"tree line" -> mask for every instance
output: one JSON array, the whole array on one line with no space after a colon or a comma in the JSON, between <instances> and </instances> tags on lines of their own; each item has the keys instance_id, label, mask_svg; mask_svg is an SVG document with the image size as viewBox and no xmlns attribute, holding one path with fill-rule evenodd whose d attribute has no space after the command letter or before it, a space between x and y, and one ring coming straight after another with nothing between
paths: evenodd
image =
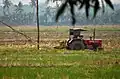
<instances>
[{"instance_id":1,"label":"tree line","mask_svg":"<svg viewBox=\"0 0 120 79\"><path fill-rule=\"evenodd\" d=\"M36 23L36 5L35 0L31 0L31 2L29 4L25 5L20 1L18 4L14 4L9 0L3 0L2 6L0 6L2 8L0 8L1 10L0 15L1 13L0 18L0 20L12 25L35 25ZM84 10L78 11L76 7L75 10L75 14L76 12L75 16L77 16L76 19L76 25L87 25L92 24L97 25L97 24L101 25L106 24L120 24L120 19L119 21L120 15L120 5L118 4L114 4L115 10L113 11L108 9L111 9L107 6L105 6L105 9L107 9L104 13L103 15L102 10L100 10L98 14L97 13L96 18L92 19L92 18L91 16L88 20L86 17L85 12ZM59 20L58 23L55 22L56 12L60 6L58 6L60 5L56 2L54 6L51 6L47 4L44 4L40 3L39 8L40 10L39 15L40 21L40 25L47 25L45 26L54 25L71 25L71 21L72 19L70 17L71 15L69 11L70 8L66 9L66 12L63 14L62 15ZM94 15L93 10L94 9L90 9L90 11L89 15ZM30 11L26 10L29 9Z\"/></svg>"}]
</instances>

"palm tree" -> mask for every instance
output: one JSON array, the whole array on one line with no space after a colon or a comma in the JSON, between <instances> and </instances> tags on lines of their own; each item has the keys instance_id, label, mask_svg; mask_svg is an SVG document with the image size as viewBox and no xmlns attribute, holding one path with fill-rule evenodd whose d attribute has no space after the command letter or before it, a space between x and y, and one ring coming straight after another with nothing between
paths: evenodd
<instances>
[{"instance_id":1,"label":"palm tree","mask_svg":"<svg viewBox=\"0 0 120 79\"><path fill-rule=\"evenodd\" d=\"M7 0L3 0L3 14L5 15L9 15L10 13L9 8L11 5L12 4L11 1Z\"/></svg>"},{"instance_id":2,"label":"palm tree","mask_svg":"<svg viewBox=\"0 0 120 79\"><path fill-rule=\"evenodd\" d=\"M36 5L36 0L31 0L30 4L33 9L34 12Z\"/></svg>"},{"instance_id":3,"label":"palm tree","mask_svg":"<svg viewBox=\"0 0 120 79\"><path fill-rule=\"evenodd\" d=\"M36 0L31 0L30 5L33 9L33 18L34 16L33 20L35 23L36 19Z\"/></svg>"},{"instance_id":4,"label":"palm tree","mask_svg":"<svg viewBox=\"0 0 120 79\"><path fill-rule=\"evenodd\" d=\"M20 24L22 24L23 18L23 10L24 12L23 7L23 3L20 1L17 6L16 4L15 6L16 10L15 8L15 13L17 20L16 21Z\"/></svg>"},{"instance_id":5,"label":"palm tree","mask_svg":"<svg viewBox=\"0 0 120 79\"><path fill-rule=\"evenodd\" d=\"M48 6L45 8L45 12L44 15L46 24L48 24L50 19L49 17L51 17L51 15L50 8L51 10L50 6Z\"/></svg>"},{"instance_id":6,"label":"palm tree","mask_svg":"<svg viewBox=\"0 0 120 79\"><path fill-rule=\"evenodd\" d=\"M17 14L21 14L23 11L23 5L21 1L17 4L19 5L15 5L16 8L15 11Z\"/></svg>"}]
</instances>

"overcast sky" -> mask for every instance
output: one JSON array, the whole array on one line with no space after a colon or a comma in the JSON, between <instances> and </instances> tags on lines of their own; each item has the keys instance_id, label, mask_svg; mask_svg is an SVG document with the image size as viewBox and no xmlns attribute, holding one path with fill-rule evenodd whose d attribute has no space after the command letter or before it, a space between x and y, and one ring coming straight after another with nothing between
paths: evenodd
<instances>
[{"instance_id":1,"label":"overcast sky","mask_svg":"<svg viewBox=\"0 0 120 79\"><path fill-rule=\"evenodd\" d=\"M27 4L31 1L29 0L9 0L16 4L20 1L26 4ZM120 0L110 0L114 3L120 3ZM47 0L39 0L39 2L45 2ZM2 0L0 0L0 3L2 3Z\"/></svg>"},{"instance_id":2,"label":"overcast sky","mask_svg":"<svg viewBox=\"0 0 120 79\"><path fill-rule=\"evenodd\" d=\"M12 3L18 4L19 2L20 1L24 3L24 4L28 4L31 0L9 0L13 2ZM44 3L46 0L40 0L38 1ZM2 0L0 0L0 3L2 3Z\"/></svg>"}]
</instances>

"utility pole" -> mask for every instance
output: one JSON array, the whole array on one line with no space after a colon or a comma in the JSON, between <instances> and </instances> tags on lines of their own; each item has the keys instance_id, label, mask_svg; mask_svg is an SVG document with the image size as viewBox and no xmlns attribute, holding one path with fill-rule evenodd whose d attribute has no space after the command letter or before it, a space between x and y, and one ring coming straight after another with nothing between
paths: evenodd
<instances>
[{"instance_id":1,"label":"utility pole","mask_svg":"<svg viewBox=\"0 0 120 79\"><path fill-rule=\"evenodd\" d=\"M37 47L38 51L39 49L40 45L39 47L40 39L40 34L39 21L39 5L38 0L36 0L36 10L37 22L37 29L38 33L37 40Z\"/></svg>"}]
</instances>

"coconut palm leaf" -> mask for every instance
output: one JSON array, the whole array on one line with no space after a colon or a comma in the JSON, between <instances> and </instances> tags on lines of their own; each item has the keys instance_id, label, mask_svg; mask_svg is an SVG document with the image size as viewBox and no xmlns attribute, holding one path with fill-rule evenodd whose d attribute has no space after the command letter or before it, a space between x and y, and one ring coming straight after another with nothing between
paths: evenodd
<instances>
[{"instance_id":1,"label":"coconut palm leaf","mask_svg":"<svg viewBox=\"0 0 120 79\"><path fill-rule=\"evenodd\" d=\"M101 6L100 1L101 0L47 0L53 2L57 1L61 1L62 2L61 6L58 10L56 16L56 21L58 21L59 17L59 16L63 14L67 6L69 5L71 14L72 16L71 15L72 21L73 26L76 22L75 18L75 14L74 11L75 13L74 8L76 5L79 9L79 10L83 8L85 8L86 17L88 18L89 16L90 8L93 8L94 10L94 16L93 17L94 19L97 13L100 9L100 4ZM105 3L104 5L103 1L104 2L109 5L110 8L114 10L113 4L112 4L111 0L103 0L102 2L102 7L103 5L102 9L103 7L103 13L105 9L104 8Z\"/></svg>"},{"instance_id":2,"label":"coconut palm leaf","mask_svg":"<svg viewBox=\"0 0 120 79\"><path fill-rule=\"evenodd\" d=\"M67 0L66 1L66 2L62 4L58 10L57 14L56 15L56 19L54 20L58 21L59 15L60 17L61 13L62 15L65 10L67 6Z\"/></svg>"}]
</instances>

